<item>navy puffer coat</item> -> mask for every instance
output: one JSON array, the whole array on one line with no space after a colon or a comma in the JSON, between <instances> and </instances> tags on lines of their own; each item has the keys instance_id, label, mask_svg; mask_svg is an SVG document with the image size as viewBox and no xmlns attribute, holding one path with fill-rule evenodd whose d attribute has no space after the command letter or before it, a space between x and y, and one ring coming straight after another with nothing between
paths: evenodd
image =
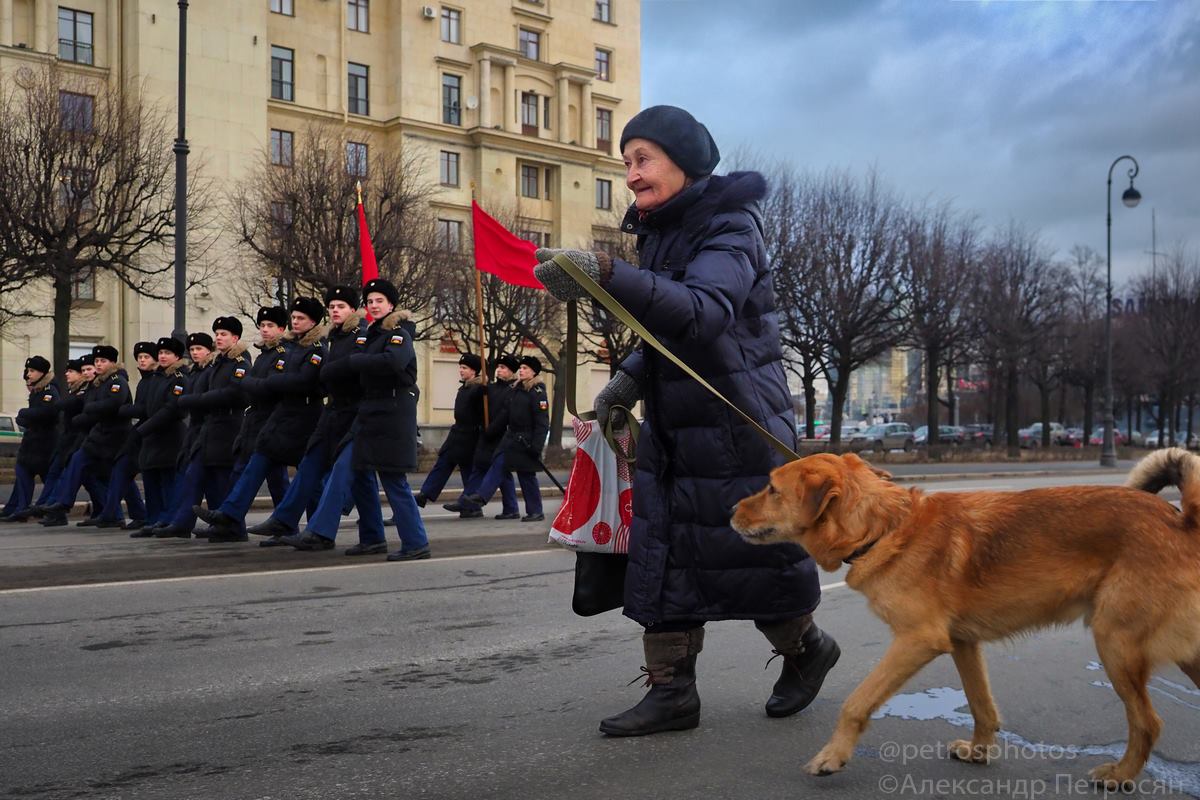
<instances>
[{"instance_id":1,"label":"navy puffer coat","mask_svg":"<svg viewBox=\"0 0 1200 800\"><path fill-rule=\"evenodd\" d=\"M643 346L620 365L642 385L645 410L633 488L633 517L623 613L645 626L674 621L736 619L780 621L813 611L821 595L815 565L803 550L793 545L758 546L745 543L728 525L733 504L766 486L769 472L783 460L763 438L708 391L652 349ZM766 194L766 182L758 173L735 173L698 180L655 211L641 215L632 207L621 225L626 233L637 234L641 269L615 258L607 290L670 349L736 405L790 446L795 442L793 406L784 371L777 316L758 203Z\"/></svg>"}]
</instances>

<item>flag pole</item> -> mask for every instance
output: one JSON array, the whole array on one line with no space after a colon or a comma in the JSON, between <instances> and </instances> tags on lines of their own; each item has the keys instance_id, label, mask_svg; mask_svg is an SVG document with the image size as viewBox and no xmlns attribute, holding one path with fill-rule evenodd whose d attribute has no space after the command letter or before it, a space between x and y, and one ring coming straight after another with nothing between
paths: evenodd
<instances>
[{"instance_id":1,"label":"flag pole","mask_svg":"<svg viewBox=\"0 0 1200 800\"><path fill-rule=\"evenodd\" d=\"M472 262L475 281L475 287L479 343L479 354L483 375L483 380L485 388L489 382L489 367L486 356L486 349L484 327L483 297L481 281L481 272L477 267L475 260L475 246L474 223L472 220ZM489 404L486 390L483 397L483 418L485 430L489 423ZM476 202L475 189L475 182L471 180L470 185L472 202L473 206ZM474 220L474 213L471 218Z\"/></svg>"}]
</instances>

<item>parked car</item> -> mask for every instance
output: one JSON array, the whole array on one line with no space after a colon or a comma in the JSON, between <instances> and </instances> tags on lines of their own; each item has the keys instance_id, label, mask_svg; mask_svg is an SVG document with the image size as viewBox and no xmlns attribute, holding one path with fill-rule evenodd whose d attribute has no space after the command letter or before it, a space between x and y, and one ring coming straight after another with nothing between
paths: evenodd
<instances>
[{"instance_id":1,"label":"parked car","mask_svg":"<svg viewBox=\"0 0 1200 800\"><path fill-rule=\"evenodd\" d=\"M915 446L913 431L907 423L886 423L871 426L865 429L854 433L847 441L851 449L855 451L870 449L876 452L884 452L888 450L901 448L907 452L911 451Z\"/></svg>"},{"instance_id":2,"label":"parked car","mask_svg":"<svg viewBox=\"0 0 1200 800\"><path fill-rule=\"evenodd\" d=\"M1094 429L1092 434L1088 441L1089 445L1099 446L1103 445L1104 430L1102 425ZM1121 446L1127 443L1126 434L1118 428L1114 428L1113 432L1114 442L1114 446Z\"/></svg>"},{"instance_id":3,"label":"parked car","mask_svg":"<svg viewBox=\"0 0 1200 800\"><path fill-rule=\"evenodd\" d=\"M1076 427L1066 428L1066 440L1064 444L1074 447L1081 447L1084 442L1084 429Z\"/></svg>"},{"instance_id":4,"label":"parked car","mask_svg":"<svg viewBox=\"0 0 1200 800\"><path fill-rule=\"evenodd\" d=\"M0 453L5 454L15 455L20 445L23 435L21 427L17 425L15 412L0 412Z\"/></svg>"},{"instance_id":5,"label":"parked car","mask_svg":"<svg viewBox=\"0 0 1200 800\"><path fill-rule=\"evenodd\" d=\"M969 445L980 447L989 448L993 445L994 427L992 424L969 424L964 427L966 441Z\"/></svg>"},{"instance_id":6,"label":"parked car","mask_svg":"<svg viewBox=\"0 0 1200 800\"><path fill-rule=\"evenodd\" d=\"M850 425L842 425L840 441L844 443L855 433L859 430L856 426ZM816 439L828 441L831 437L832 433L832 426L826 426L822 429L818 430Z\"/></svg>"},{"instance_id":7,"label":"parked car","mask_svg":"<svg viewBox=\"0 0 1200 800\"><path fill-rule=\"evenodd\" d=\"M1020 447L1033 449L1041 446L1043 425L1040 421L1026 428L1020 429L1019 434ZM1052 445L1061 445L1066 443L1066 429L1061 423L1050 422L1050 441Z\"/></svg>"},{"instance_id":8,"label":"parked car","mask_svg":"<svg viewBox=\"0 0 1200 800\"><path fill-rule=\"evenodd\" d=\"M1196 449L1200 448L1200 437L1194 432L1189 439L1185 430L1176 430L1174 446L1179 447L1185 447L1188 449ZM1145 435L1145 447L1155 448L1159 447L1159 430L1153 430ZM1162 446L1171 446L1170 441L1169 431L1164 429L1162 432Z\"/></svg>"},{"instance_id":9,"label":"parked car","mask_svg":"<svg viewBox=\"0 0 1200 800\"><path fill-rule=\"evenodd\" d=\"M966 436L965 429L960 426L939 425L939 442L943 445L960 445L965 443ZM921 426L913 431L914 443L918 446L928 445L928 426Z\"/></svg>"}]
</instances>

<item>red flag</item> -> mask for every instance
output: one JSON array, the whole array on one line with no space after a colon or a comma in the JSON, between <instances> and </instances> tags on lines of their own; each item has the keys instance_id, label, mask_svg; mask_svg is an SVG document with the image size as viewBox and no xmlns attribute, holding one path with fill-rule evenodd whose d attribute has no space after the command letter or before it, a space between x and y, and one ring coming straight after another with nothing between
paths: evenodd
<instances>
[{"instance_id":1,"label":"red flag","mask_svg":"<svg viewBox=\"0 0 1200 800\"><path fill-rule=\"evenodd\" d=\"M477 270L489 272L509 284L539 289L545 288L534 275L533 268L538 264L535 254L537 245L516 236L489 215L473 200L472 207L475 265Z\"/></svg>"},{"instance_id":2,"label":"red flag","mask_svg":"<svg viewBox=\"0 0 1200 800\"><path fill-rule=\"evenodd\" d=\"M367 224L364 208L360 198L357 205L357 210L359 237L360 253L362 264L362 286L374 279L379 277L378 267Z\"/></svg>"}]
</instances>

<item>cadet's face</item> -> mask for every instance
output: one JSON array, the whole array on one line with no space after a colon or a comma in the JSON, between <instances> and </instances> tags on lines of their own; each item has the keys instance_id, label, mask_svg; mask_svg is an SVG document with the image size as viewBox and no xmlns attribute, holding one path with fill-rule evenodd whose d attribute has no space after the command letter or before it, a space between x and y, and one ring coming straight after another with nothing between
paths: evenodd
<instances>
[{"instance_id":1,"label":"cadet's face","mask_svg":"<svg viewBox=\"0 0 1200 800\"><path fill-rule=\"evenodd\" d=\"M535 373L528 365L523 364L518 368L517 375L518 379L524 381L528 380L534 377Z\"/></svg>"},{"instance_id":2,"label":"cadet's face","mask_svg":"<svg viewBox=\"0 0 1200 800\"><path fill-rule=\"evenodd\" d=\"M66 370L66 378L68 382L75 382L79 380L83 377L83 373L70 369Z\"/></svg>"},{"instance_id":3,"label":"cadet's face","mask_svg":"<svg viewBox=\"0 0 1200 800\"><path fill-rule=\"evenodd\" d=\"M85 379L90 380L94 379L96 373L96 369L94 365L84 365L82 373Z\"/></svg>"},{"instance_id":4,"label":"cadet's face","mask_svg":"<svg viewBox=\"0 0 1200 800\"><path fill-rule=\"evenodd\" d=\"M458 368L459 372L460 380L465 381L472 379L476 376L475 371L468 366L460 364Z\"/></svg>"},{"instance_id":5,"label":"cadet's face","mask_svg":"<svg viewBox=\"0 0 1200 800\"><path fill-rule=\"evenodd\" d=\"M647 139L635 138L627 142L623 155L627 173L626 186L635 193L635 205L641 211L650 211L661 206L681 191L686 184L686 176L682 169L674 163L660 146Z\"/></svg>"},{"instance_id":6,"label":"cadet's face","mask_svg":"<svg viewBox=\"0 0 1200 800\"><path fill-rule=\"evenodd\" d=\"M372 292L366 298L366 307L369 314L376 320L381 319L391 313L395 308L382 293Z\"/></svg>"},{"instance_id":7,"label":"cadet's face","mask_svg":"<svg viewBox=\"0 0 1200 800\"><path fill-rule=\"evenodd\" d=\"M32 369L26 369L26 381L29 383L35 383L44 377L45 373L41 371ZM460 366L460 374L462 369Z\"/></svg>"},{"instance_id":8,"label":"cadet's face","mask_svg":"<svg viewBox=\"0 0 1200 800\"><path fill-rule=\"evenodd\" d=\"M190 358L193 363L198 363L202 361L210 355L211 350L201 345L193 345L188 348Z\"/></svg>"},{"instance_id":9,"label":"cadet's face","mask_svg":"<svg viewBox=\"0 0 1200 800\"><path fill-rule=\"evenodd\" d=\"M180 360L180 357L175 355L175 354L172 350L159 350L157 360L158 365L165 368L174 364Z\"/></svg>"},{"instance_id":10,"label":"cadet's face","mask_svg":"<svg viewBox=\"0 0 1200 800\"><path fill-rule=\"evenodd\" d=\"M138 368L145 371L152 370L155 365L156 361L155 357L145 353L140 353L137 357Z\"/></svg>"},{"instance_id":11,"label":"cadet's face","mask_svg":"<svg viewBox=\"0 0 1200 800\"><path fill-rule=\"evenodd\" d=\"M299 334L303 334L314 328L317 322L307 315L297 311L293 311L290 316L291 327L294 333Z\"/></svg>"},{"instance_id":12,"label":"cadet's face","mask_svg":"<svg viewBox=\"0 0 1200 800\"><path fill-rule=\"evenodd\" d=\"M340 300L333 300L327 306L327 310L330 316L331 322L336 325L341 325L350 315L353 310L348 303Z\"/></svg>"},{"instance_id":13,"label":"cadet's face","mask_svg":"<svg viewBox=\"0 0 1200 800\"><path fill-rule=\"evenodd\" d=\"M514 374L512 370L505 365L497 365L496 372L497 380L507 381L512 380Z\"/></svg>"},{"instance_id":14,"label":"cadet's face","mask_svg":"<svg viewBox=\"0 0 1200 800\"><path fill-rule=\"evenodd\" d=\"M94 357L94 371L103 371L111 366L113 362L108 359L100 357Z\"/></svg>"},{"instance_id":15,"label":"cadet's face","mask_svg":"<svg viewBox=\"0 0 1200 800\"><path fill-rule=\"evenodd\" d=\"M257 325L258 329L265 343L272 343L279 337L282 331L279 325L272 321L268 320L264 320ZM220 344L219 337L217 343L219 348L224 349Z\"/></svg>"},{"instance_id":16,"label":"cadet's face","mask_svg":"<svg viewBox=\"0 0 1200 800\"><path fill-rule=\"evenodd\" d=\"M223 330L218 330L214 332L214 341L216 346L219 351L224 352L231 348L237 342L239 338L229 331ZM275 326L277 330L279 326Z\"/></svg>"}]
</instances>

